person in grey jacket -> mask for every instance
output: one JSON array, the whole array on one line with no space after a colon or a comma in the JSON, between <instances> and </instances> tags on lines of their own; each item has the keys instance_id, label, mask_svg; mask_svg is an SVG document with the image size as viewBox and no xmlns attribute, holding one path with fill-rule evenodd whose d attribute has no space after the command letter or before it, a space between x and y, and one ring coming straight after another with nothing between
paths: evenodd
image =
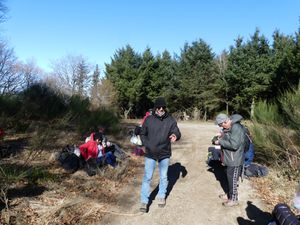
<instances>
[{"instance_id":1,"label":"person in grey jacket","mask_svg":"<svg viewBox=\"0 0 300 225\"><path fill-rule=\"evenodd\" d=\"M159 180L158 203L158 207L164 207L166 203L165 199L167 190L168 182L167 174L171 155L171 142L174 142L180 139L181 134L176 121L166 110L166 103L164 98L159 97L161 98L157 98L154 104L154 114L147 117L142 126L141 132L140 134L142 142L145 147L145 167L141 190L141 203L140 212L147 212L147 207L149 199L150 191L150 185L154 171L156 166L156 162L158 162L160 181Z\"/></svg>"},{"instance_id":2,"label":"person in grey jacket","mask_svg":"<svg viewBox=\"0 0 300 225\"><path fill-rule=\"evenodd\" d=\"M229 117L225 114L219 114L216 118L216 124L223 128L223 132L219 139L215 141L215 144L220 145L223 151L224 155L224 160L223 162L226 167L226 172L228 184L228 193L224 195L220 195L219 197L226 200L222 205L229 207L233 206L238 205L238 193L237 189L238 183L238 179L241 172L244 161L244 152L247 145L247 139L245 129L239 122L243 119L241 115L235 114Z\"/></svg>"}]
</instances>

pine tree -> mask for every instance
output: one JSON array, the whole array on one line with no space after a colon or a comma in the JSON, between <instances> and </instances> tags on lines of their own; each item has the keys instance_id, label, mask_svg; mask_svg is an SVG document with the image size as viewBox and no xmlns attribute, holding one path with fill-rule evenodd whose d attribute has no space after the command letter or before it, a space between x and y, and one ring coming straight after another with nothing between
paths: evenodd
<instances>
[{"instance_id":1,"label":"pine tree","mask_svg":"<svg viewBox=\"0 0 300 225\"><path fill-rule=\"evenodd\" d=\"M99 68L97 63L96 66L92 76L92 81L90 93L91 99L91 104L95 106L100 106L99 95L99 87L100 73Z\"/></svg>"},{"instance_id":2,"label":"pine tree","mask_svg":"<svg viewBox=\"0 0 300 225\"><path fill-rule=\"evenodd\" d=\"M82 97L86 95L87 87L88 89L89 77L89 69L87 64L85 60L84 59L80 59L82 60L78 63L77 68L76 80L77 94Z\"/></svg>"},{"instance_id":3,"label":"pine tree","mask_svg":"<svg viewBox=\"0 0 300 225\"><path fill-rule=\"evenodd\" d=\"M187 109L192 109L195 107L203 112L204 119L206 119L208 113L210 113L211 109L215 107L213 103L216 99L212 86L214 84L216 72L216 68L214 62L214 55L211 50L210 46L200 39L199 41L193 42L191 46L185 44L184 48L181 53L180 62L179 64L180 68L180 73L179 77L180 81L180 95L182 96L181 101L183 107Z\"/></svg>"},{"instance_id":4,"label":"pine tree","mask_svg":"<svg viewBox=\"0 0 300 225\"><path fill-rule=\"evenodd\" d=\"M135 88L139 86L137 86L135 83L138 77L138 73L140 66L142 62L142 59L140 55L134 52L133 48L129 44L124 48L118 49L113 58L110 64L106 64L106 76L112 83L117 93L117 103L123 114L126 119L131 110L133 110L133 106L136 104L137 96L141 90Z\"/></svg>"},{"instance_id":5,"label":"pine tree","mask_svg":"<svg viewBox=\"0 0 300 225\"><path fill-rule=\"evenodd\" d=\"M258 30L256 30L250 41L244 44L242 38L238 38L236 42L235 47L231 47L228 59L228 65L226 73L226 78L230 88L229 91L229 98L234 111L244 114L249 114L251 106L256 99L266 99L270 95L273 73L273 69L271 55L271 51L267 40L264 36L260 36Z\"/></svg>"}]
</instances>

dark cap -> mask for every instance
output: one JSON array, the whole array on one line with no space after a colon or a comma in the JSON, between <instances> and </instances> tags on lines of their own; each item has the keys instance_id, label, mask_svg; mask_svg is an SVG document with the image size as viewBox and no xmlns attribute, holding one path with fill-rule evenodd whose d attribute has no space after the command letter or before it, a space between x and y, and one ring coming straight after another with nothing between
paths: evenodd
<instances>
[{"instance_id":1,"label":"dark cap","mask_svg":"<svg viewBox=\"0 0 300 225\"><path fill-rule=\"evenodd\" d=\"M163 97L159 97L155 100L154 107L154 108L158 108L162 107L165 108L166 106L166 102L164 98Z\"/></svg>"}]
</instances>

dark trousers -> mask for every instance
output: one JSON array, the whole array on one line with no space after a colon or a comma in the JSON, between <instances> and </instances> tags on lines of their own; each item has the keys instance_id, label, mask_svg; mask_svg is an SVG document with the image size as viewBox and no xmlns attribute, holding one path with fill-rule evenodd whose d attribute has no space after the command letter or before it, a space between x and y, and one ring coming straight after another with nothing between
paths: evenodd
<instances>
[{"instance_id":1,"label":"dark trousers","mask_svg":"<svg viewBox=\"0 0 300 225\"><path fill-rule=\"evenodd\" d=\"M238 181L241 169L241 166L227 166L226 171L227 178L228 182L228 196L230 200L234 201L238 201L238 193L237 189L238 185Z\"/></svg>"}]
</instances>

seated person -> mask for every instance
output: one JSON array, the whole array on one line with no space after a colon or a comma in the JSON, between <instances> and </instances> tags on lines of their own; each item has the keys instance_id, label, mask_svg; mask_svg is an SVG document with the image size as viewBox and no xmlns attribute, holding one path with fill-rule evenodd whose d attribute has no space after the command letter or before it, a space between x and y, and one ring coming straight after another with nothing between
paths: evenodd
<instances>
[{"instance_id":1,"label":"seated person","mask_svg":"<svg viewBox=\"0 0 300 225\"><path fill-rule=\"evenodd\" d=\"M100 166L107 164L111 165L113 167L117 166L116 165L116 157L114 154L115 149L113 145L112 146L110 142L101 142L103 143L98 145L98 149L97 164Z\"/></svg>"},{"instance_id":2,"label":"seated person","mask_svg":"<svg viewBox=\"0 0 300 225\"><path fill-rule=\"evenodd\" d=\"M101 133L97 132L96 133L92 133L89 140L85 143L79 146L80 154L86 162L88 160L91 158L97 158L98 156L99 151L98 150L98 145L101 144L103 137Z\"/></svg>"}]
</instances>

